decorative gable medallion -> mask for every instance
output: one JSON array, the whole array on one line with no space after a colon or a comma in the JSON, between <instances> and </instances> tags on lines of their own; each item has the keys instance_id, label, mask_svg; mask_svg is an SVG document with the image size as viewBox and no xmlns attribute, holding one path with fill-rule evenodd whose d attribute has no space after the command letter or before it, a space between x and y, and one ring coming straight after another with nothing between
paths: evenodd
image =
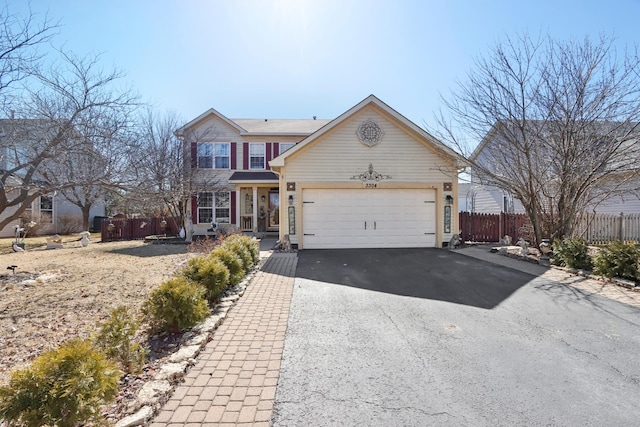
<instances>
[{"instance_id":1,"label":"decorative gable medallion","mask_svg":"<svg viewBox=\"0 0 640 427\"><path fill-rule=\"evenodd\" d=\"M380 126L373 120L366 120L359 126L356 133L361 143L369 147L372 147L378 144L384 135L384 133Z\"/></svg>"}]
</instances>

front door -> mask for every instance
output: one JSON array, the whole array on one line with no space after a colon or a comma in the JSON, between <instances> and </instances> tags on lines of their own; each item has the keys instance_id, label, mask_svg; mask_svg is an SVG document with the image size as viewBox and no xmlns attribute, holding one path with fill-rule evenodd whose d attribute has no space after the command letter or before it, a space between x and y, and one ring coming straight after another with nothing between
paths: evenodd
<instances>
[{"instance_id":1,"label":"front door","mask_svg":"<svg viewBox=\"0 0 640 427\"><path fill-rule=\"evenodd\" d=\"M275 191L276 192L270 191L269 194L268 217L268 228L278 228L279 226L279 192Z\"/></svg>"}]
</instances>

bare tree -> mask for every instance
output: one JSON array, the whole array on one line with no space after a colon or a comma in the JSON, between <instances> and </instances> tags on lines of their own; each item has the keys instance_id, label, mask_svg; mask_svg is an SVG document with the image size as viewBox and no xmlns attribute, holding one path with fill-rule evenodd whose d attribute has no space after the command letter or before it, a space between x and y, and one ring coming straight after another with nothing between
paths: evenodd
<instances>
[{"instance_id":1,"label":"bare tree","mask_svg":"<svg viewBox=\"0 0 640 427\"><path fill-rule=\"evenodd\" d=\"M460 82L449 98L443 100L446 108L439 118L439 136L469 157L473 178L481 184L500 188L511 193L521 201L533 227L536 243L544 237L559 238L570 236L577 221L584 211L613 196L638 189L640 158L638 139L640 114L640 61L636 51L617 52L611 38L603 37L594 43L587 38L581 42L556 41L547 36L535 41L525 35L499 43L491 50L487 58L477 60L466 82ZM470 141L482 141L472 153Z\"/></svg>"},{"instance_id":2,"label":"bare tree","mask_svg":"<svg viewBox=\"0 0 640 427\"><path fill-rule=\"evenodd\" d=\"M18 218L31 204L40 195L69 189L116 185L113 180L126 165L124 159L128 156L133 111L137 105L137 97L130 89L120 90L114 87L122 76L118 71L104 72L98 68L98 57L92 56L81 58L72 54L61 52L61 64L55 64L46 70L36 70L28 81L24 82L23 92L27 95L17 112L18 116L24 118L10 121L12 131L2 139L2 149L5 154L6 169L0 172L0 211L5 214L0 220L0 229Z\"/></svg>"},{"instance_id":3,"label":"bare tree","mask_svg":"<svg viewBox=\"0 0 640 427\"><path fill-rule=\"evenodd\" d=\"M141 131L139 138L138 156L134 159L138 185L129 191L127 197L136 200L138 205L157 214L171 216L178 219L179 226L189 229L189 220L187 216L192 197L200 191L213 191L220 186L220 180L215 173L211 174L199 174L197 169L192 167L191 151L175 133L182 121L177 114L170 112L163 114L158 114L149 108L141 119ZM190 135L190 140L197 141L197 135Z\"/></svg>"},{"instance_id":4,"label":"bare tree","mask_svg":"<svg viewBox=\"0 0 640 427\"><path fill-rule=\"evenodd\" d=\"M12 96L12 90L17 82L27 77L32 69L42 57L38 48L53 37L57 24L50 21L45 14L40 20L37 15L30 11L27 15L23 16L11 12L6 3L0 11L0 100L3 108L10 108Z\"/></svg>"}]
</instances>

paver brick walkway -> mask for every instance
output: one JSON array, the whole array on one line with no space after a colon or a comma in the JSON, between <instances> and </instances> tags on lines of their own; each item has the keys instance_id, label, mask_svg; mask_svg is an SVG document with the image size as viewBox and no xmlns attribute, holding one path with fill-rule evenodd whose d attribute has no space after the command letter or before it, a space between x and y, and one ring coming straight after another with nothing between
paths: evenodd
<instances>
[{"instance_id":1,"label":"paver brick walkway","mask_svg":"<svg viewBox=\"0 0 640 427\"><path fill-rule=\"evenodd\" d=\"M295 253L273 253L247 287L244 295L230 311L222 324L216 331L212 339L198 357L197 363L185 377L185 382L179 386L150 425L154 427L169 426L269 426L274 403L294 281L297 258Z\"/></svg>"}]
</instances>

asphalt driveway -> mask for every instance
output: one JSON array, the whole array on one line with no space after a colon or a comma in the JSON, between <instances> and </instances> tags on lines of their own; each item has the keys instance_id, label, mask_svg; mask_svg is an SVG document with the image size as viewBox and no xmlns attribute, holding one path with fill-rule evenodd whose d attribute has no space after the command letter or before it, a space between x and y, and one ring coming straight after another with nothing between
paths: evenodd
<instances>
[{"instance_id":1,"label":"asphalt driveway","mask_svg":"<svg viewBox=\"0 0 640 427\"><path fill-rule=\"evenodd\" d=\"M525 273L439 249L386 250L307 250L299 252L295 286L273 418L274 425L379 425L383 426L474 425L637 425L640 414L640 309L585 293Z\"/></svg>"}]
</instances>

